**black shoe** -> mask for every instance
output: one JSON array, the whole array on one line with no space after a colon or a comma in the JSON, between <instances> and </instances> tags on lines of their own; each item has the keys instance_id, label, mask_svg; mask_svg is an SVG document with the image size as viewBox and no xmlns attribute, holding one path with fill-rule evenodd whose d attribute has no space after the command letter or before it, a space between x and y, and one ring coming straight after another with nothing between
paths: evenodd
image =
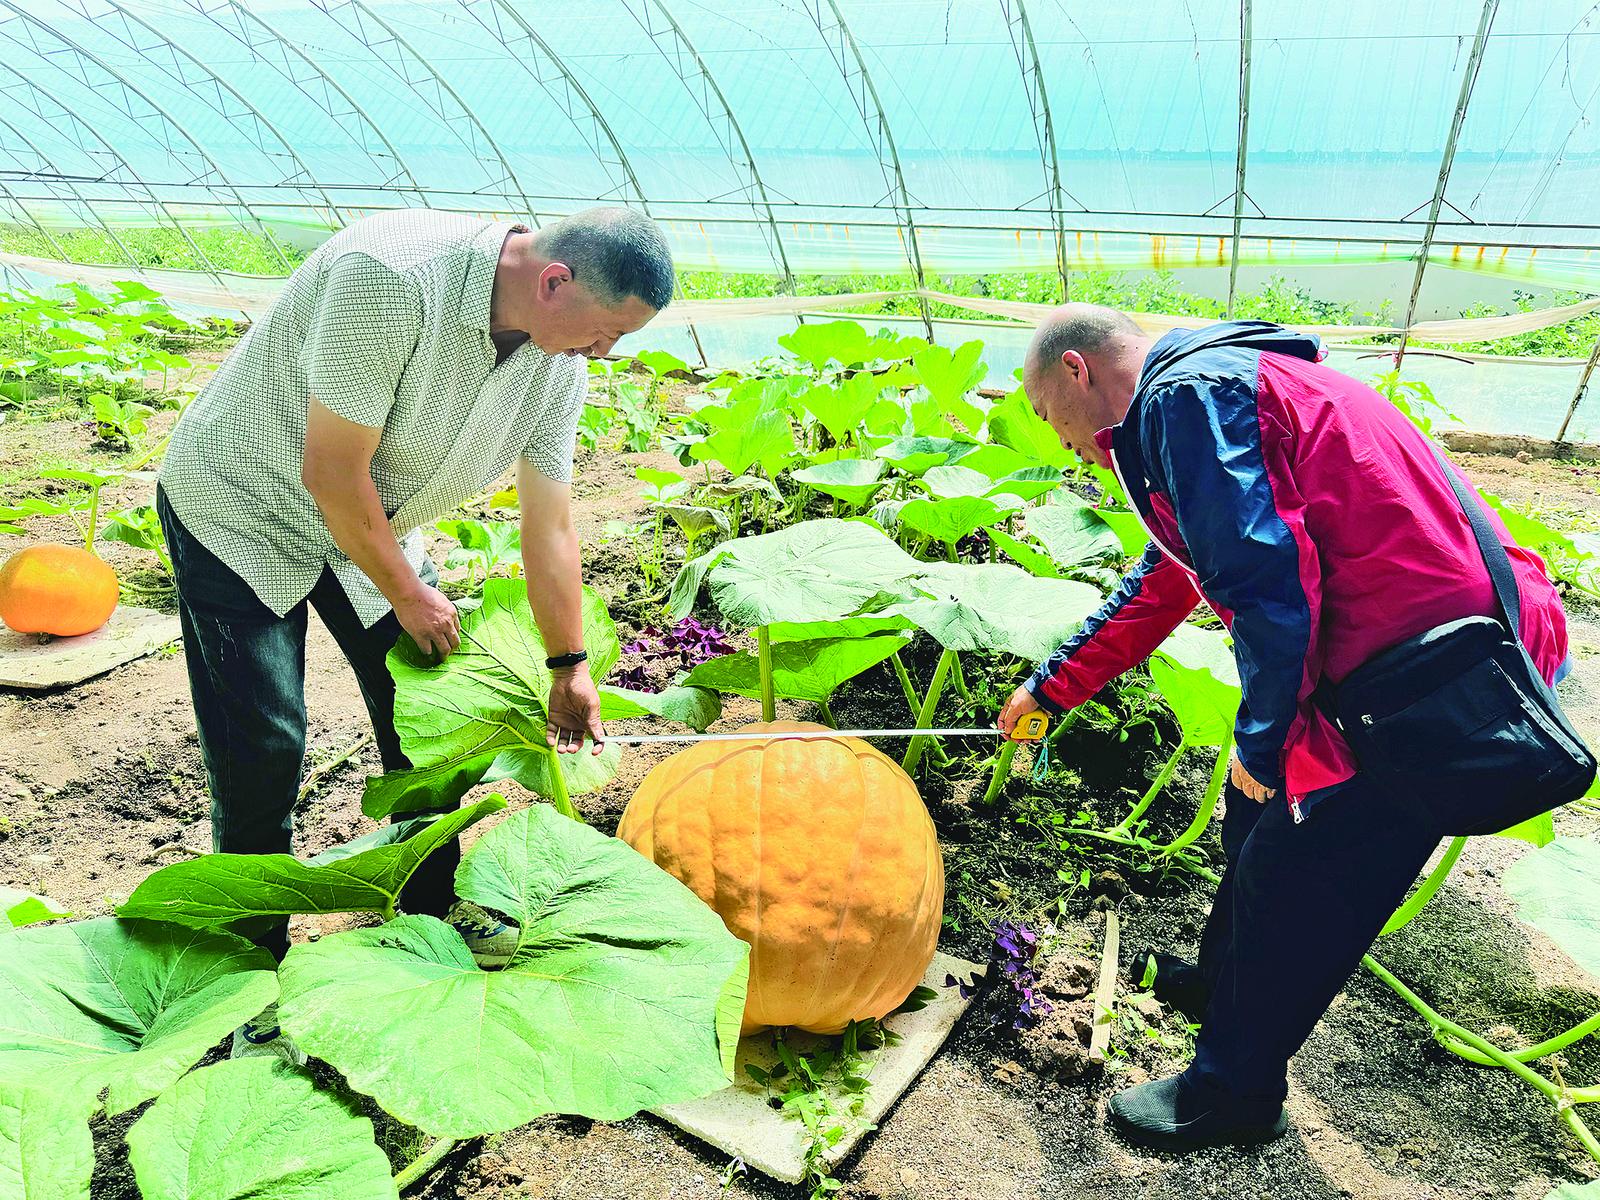
<instances>
[{"instance_id":1,"label":"black shoe","mask_svg":"<svg viewBox=\"0 0 1600 1200\"><path fill-rule=\"evenodd\" d=\"M1280 1137L1287 1130L1287 1115L1281 1104L1233 1099L1203 1084L1191 1080L1187 1073L1142 1084L1116 1094L1109 1103L1110 1124L1127 1140L1149 1149L1182 1152L1222 1145L1254 1145Z\"/></svg>"},{"instance_id":2,"label":"black shoe","mask_svg":"<svg viewBox=\"0 0 1600 1200\"><path fill-rule=\"evenodd\" d=\"M1209 1003L1211 990L1197 965L1176 956L1150 950L1140 950L1129 965L1128 977L1135 986L1142 986L1151 958L1155 960L1155 974L1150 988L1157 998L1195 1024L1202 1022Z\"/></svg>"}]
</instances>

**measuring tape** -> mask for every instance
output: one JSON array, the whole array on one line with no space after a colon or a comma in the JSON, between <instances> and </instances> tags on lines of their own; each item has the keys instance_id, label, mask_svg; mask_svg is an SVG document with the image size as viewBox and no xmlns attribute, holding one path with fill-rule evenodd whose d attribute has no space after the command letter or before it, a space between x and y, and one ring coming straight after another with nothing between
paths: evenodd
<instances>
[{"instance_id":1,"label":"measuring tape","mask_svg":"<svg viewBox=\"0 0 1600 1200\"><path fill-rule=\"evenodd\" d=\"M875 738L905 738L925 736L1004 736L998 728L966 728L892 729L829 729L782 731L765 731L761 730L708 734L651 734L607 736L604 742L629 745L646 744L770 740L813 740L846 737ZM1035 710L1018 719L1011 735L1012 740L1020 742L1038 742L1044 738L1049 728L1049 718L1043 711Z\"/></svg>"}]
</instances>

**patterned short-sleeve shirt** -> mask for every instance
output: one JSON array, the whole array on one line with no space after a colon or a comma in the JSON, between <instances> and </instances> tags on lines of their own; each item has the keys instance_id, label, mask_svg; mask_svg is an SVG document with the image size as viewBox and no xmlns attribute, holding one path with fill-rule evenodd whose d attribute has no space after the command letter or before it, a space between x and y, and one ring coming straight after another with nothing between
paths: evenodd
<instances>
[{"instance_id":1,"label":"patterned short-sleeve shirt","mask_svg":"<svg viewBox=\"0 0 1600 1200\"><path fill-rule=\"evenodd\" d=\"M325 566L332 568L364 623L370 626L391 609L380 590L339 550L301 478L309 396L346 420L383 430L370 472L395 534L414 569L424 561L420 526L447 514L500 475L519 456L556 482L570 482L577 423L586 398L587 370L582 356L545 354L528 341L498 364L490 330L490 304L496 269L505 238L520 226L425 210L405 210L364 218L327 240L292 274L270 311L248 331L178 422L161 471L161 484L177 516L200 541L246 581L269 608L283 616L310 593Z\"/></svg>"}]
</instances>

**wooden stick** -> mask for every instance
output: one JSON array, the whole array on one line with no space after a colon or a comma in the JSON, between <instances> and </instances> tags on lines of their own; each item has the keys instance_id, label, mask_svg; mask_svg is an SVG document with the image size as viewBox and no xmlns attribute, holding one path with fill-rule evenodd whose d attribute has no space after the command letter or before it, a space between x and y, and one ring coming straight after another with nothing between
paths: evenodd
<instances>
[{"instance_id":1,"label":"wooden stick","mask_svg":"<svg viewBox=\"0 0 1600 1200\"><path fill-rule=\"evenodd\" d=\"M374 740L374 735L369 731L330 760L310 772L304 780L297 796L297 803L304 801L316 790L323 778L343 764Z\"/></svg>"},{"instance_id":2,"label":"wooden stick","mask_svg":"<svg viewBox=\"0 0 1600 1200\"><path fill-rule=\"evenodd\" d=\"M1111 1033L1114 1020L1114 1009L1120 933L1118 916L1114 910L1107 910L1105 938L1098 985L1095 996L1092 1031L1088 1057L1091 1062L1101 1064L1107 1060Z\"/></svg>"}]
</instances>

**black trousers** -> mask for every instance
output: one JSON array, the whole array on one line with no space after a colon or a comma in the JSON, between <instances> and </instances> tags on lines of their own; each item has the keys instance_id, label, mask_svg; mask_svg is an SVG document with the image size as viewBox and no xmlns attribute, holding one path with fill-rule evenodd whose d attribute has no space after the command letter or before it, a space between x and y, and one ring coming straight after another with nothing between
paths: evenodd
<instances>
[{"instance_id":1,"label":"black trousers","mask_svg":"<svg viewBox=\"0 0 1600 1200\"><path fill-rule=\"evenodd\" d=\"M1259 805L1228 784L1222 838L1228 863L1203 934L1198 966L1213 990L1189 1074L1193 1081L1241 1099L1280 1102L1287 1093L1287 1066L1397 907L1443 834L1414 807L1381 792L1366 775L1313 796L1302 823L1296 824L1282 795Z\"/></svg>"},{"instance_id":2,"label":"black trousers","mask_svg":"<svg viewBox=\"0 0 1600 1200\"><path fill-rule=\"evenodd\" d=\"M292 812L300 785L305 746L304 660L309 607L315 608L356 674L385 771L409 768L394 725L394 683L384 660L402 631L393 613L365 629L335 576L326 569L308 597L281 618L264 605L247 583L188 532L158 488L157 507L175 570L186 660L202 756L209 784L214 851L241 853L291 853ZM407 912L443 916L451 902L459 849L452 843L429 856L407 884L400 901ZM238 930L281 959L288 947L286 920ZM418 813L395 815L397 822Z\"/></svg>"}]
</instances>

